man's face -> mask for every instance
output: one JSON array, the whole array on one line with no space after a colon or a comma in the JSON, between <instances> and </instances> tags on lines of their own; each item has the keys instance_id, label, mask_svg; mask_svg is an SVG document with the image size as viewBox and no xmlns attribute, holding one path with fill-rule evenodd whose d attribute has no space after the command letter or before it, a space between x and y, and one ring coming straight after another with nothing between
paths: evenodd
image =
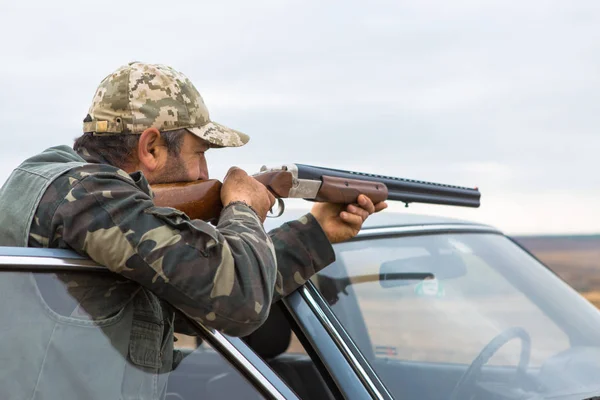
<instances>
[{"instance_id":1,"label":"man's face","mask_svg":"<svg viewBox=\"0 0 600 400\"><path fill-rule=\"evenodd\" d=\"M180 151L177 156L168 153L166 159L162 162L160 167L154 172L151 183L162 183L183 182L208 179L209 177L205 153L210 148L207 142L188 132L186 132L184 136Z\"/></svg>"}]
</instances>

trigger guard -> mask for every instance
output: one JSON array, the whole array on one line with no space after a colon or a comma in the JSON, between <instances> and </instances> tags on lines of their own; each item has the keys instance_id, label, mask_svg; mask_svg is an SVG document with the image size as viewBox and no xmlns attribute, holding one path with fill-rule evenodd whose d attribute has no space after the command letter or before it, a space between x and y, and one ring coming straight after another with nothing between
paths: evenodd
<instances>
[{"instance_id":1,"label":"trigger guard","mask_svg":"<svg viewBox=\"0 0 600 400\"><path fill-rule=\"evenodd\" d=\"M273 212L273 208L271 208L267 217L272 218L276 218L282 215L285 209L285 205L284 201L280 198L276 198L276 203L277 207L276 209L277 213Z\"/></svg>"}]
</instances>

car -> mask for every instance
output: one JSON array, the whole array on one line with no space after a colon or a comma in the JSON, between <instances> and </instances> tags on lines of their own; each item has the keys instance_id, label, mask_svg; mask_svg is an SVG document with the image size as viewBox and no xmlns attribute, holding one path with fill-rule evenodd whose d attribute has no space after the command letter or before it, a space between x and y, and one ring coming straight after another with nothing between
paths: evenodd
<instances>
[{"instance_id":1,"label":"car","mask_svg":"<svg viewBox=\"0 0 600 400\"><path fill-rule=\"evenodd\" d=\"M250 335L238 339L198 325L195 336L180 336L176 346L178 360L168 379L166 398L170 400L212 399L415 399L424 400L495 399L584 399L600 395L600 312L519 244L492 226L461 220L385 211L371 216L355 239L335 245L336 261L317 274L298 290L272 305L267 321ZM68 271L86 274L108 274L106 269L68 250L0 247L0 268L2 273L44 275ZM289 209L279 218L267 219L267 230L301 215ZM18 316L2 316L5 325ZM67 283L64 290L56 296L69 296ZM56 373L68 373L58 366Z\"/></svg>"}]
</instances>

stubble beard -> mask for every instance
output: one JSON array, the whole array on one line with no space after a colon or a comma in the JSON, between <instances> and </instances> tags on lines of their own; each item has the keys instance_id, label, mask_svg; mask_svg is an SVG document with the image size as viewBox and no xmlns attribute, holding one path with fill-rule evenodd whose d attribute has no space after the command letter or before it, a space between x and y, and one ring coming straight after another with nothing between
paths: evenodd
<instances>
[{"instance_id":1,"label":"stubble beard","mask_svg":"<svg viewBox=\"0 0 600 400\"><path fill-rule=\"evenodd\" d=\"M169 154L165 166L155 175L154 180L157 183L169 183L189 181L188 175L182 159L178 156L174 156Z\"/></svg>"}]
</instances>

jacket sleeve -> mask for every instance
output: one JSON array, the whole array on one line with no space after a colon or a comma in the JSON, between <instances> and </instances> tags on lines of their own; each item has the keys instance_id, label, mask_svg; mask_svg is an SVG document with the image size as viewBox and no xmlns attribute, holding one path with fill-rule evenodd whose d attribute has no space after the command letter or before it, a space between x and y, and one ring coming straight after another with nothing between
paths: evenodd
<instances>
[{"instance_id":1,"label":"jacket sleeve","mask_svg":"<svg viewBox=\"0 0 600 400\"><path fill-rule=\"evenodd\" d=\"M333 248L320 225L313 215L309 213L295 221L284 223L281 227L271 230L269 234L274 245L277 262L277 277L272 301L274 302L296 290L315 274L336 260ZM195 329L189 326L183 318L177 318L176 323L176 331L190 335L195 335Z\"/></svg>"},{"instance_id":2,"label":"jacket sleeve","mask_svg":"<svg viewBox=\"0 0 600 400\"><path fill-rule=\"evenodd\" d=\"M224 209L216 227L199 220L191 220L183 213L172 208L156 207L149 196L138 188L133 181L126 176L115 178L115 174L94 174L77 181L54 213L54 230L62 235L62 240L75 250L113 271L148 288L192 319L233 336L245 336L260 326L266 319L273 297L277 273L276 258L272 242L255 213L243 204L230 205Z\"/></svg>"},{"instance_id":3,"label":"jacket sleeve","mask_svg":"<svg viewBox=\"0 0 600 400\"><path fill-rule=\"evenodd\" d=\"M335 254L332 246L318 222L312 214L308 213L297 220L285 223L280 227L269 232L275 249L278 269L273 301L277 301L280 297L288 295L302 285L315 274L330 264L335 261Z\"/></svg>"}]
</instances>

